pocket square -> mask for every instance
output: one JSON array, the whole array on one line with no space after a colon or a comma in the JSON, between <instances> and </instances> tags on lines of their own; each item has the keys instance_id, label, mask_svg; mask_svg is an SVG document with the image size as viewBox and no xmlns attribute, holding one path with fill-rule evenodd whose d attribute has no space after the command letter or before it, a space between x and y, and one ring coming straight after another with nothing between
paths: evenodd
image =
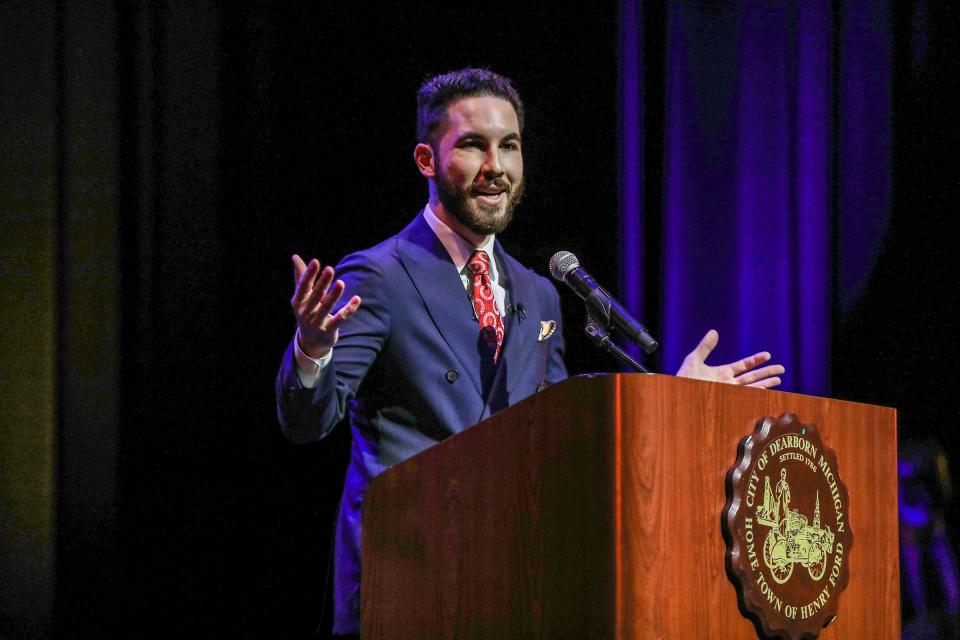
<instances>
[{"instance_id":1,"label":"pocket square","mask_svg":"<svg viewBox=\"0 0 960 640\"><path fill-rule=\"evenodd\" d=\"M552 336L556 329L557 324L555 320L551 320L547 321L541 321L538 342L542 342Z\"/></svg>"}]
</instances>

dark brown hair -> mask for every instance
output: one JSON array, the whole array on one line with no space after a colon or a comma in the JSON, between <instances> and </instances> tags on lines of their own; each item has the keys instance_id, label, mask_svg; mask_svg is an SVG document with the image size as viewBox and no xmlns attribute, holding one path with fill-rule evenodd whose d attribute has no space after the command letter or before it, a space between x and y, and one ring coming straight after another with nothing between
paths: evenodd
<instances>
[{"instance_id":1,"label":"dark brown hair","mask_svg":"<svg viewBox=\"0 0 960 640\"><path fill-rule=\"evenodd\" d=\"M434 147L448 120L447 108L452 102L467 97L493 96L506 100L512 105L517 115L521 134L524 126L524 108L519 96L509 79L487 69L477 68L468 68L434 76L422 84L417 95L417 137L419 142L424 142Z\"/></svg>"}]
</instances>

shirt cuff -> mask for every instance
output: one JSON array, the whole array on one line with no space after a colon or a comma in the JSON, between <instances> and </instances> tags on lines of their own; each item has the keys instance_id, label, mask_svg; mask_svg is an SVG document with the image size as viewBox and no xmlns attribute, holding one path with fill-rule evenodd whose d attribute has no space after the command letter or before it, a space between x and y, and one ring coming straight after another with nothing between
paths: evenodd
<instances>
[{"instance_id":1,"label":"shirt cuff","mask_svg":"<svg viewBox=\"0 0 960 640\"><path fill-rule=\"evenodd\" d=\"M332 358L332 348L319 358L313 358L304 353L300 347L300 333L298 328L294 341L297 375L302 386L308 389L312 389L317 386L320 375L329 364Z\"/></svg>"}]
</instances>

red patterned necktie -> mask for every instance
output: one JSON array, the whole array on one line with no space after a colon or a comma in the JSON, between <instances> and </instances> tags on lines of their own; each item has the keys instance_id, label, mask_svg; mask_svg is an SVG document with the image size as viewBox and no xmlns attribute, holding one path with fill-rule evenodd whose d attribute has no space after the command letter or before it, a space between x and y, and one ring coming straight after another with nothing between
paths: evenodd
<instances>
[{"instance_id":1,"label":"red patterned necktie","mask_svg":"<svg viewBox=\"0 0 960 640\"><path fill-rule=\"evenodd\" d=\"M504 336L504 328L494 295L489 273L490 258L486 252L481 250L476 250L471 254L468 267L472 274L473 292L473 304L481 332L493 352L493 362L497 362Z\"/></svg>"}]
</instances>

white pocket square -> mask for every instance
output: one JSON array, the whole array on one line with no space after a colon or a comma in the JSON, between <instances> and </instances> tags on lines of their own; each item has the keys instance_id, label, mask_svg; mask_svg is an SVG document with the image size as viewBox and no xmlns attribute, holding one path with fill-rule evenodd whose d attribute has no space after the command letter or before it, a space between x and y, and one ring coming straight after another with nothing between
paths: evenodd
<instances>
[{"instance_id":1,"label":"white pocket square","mask_svg":"<svg viewBox=\"0 0 960 640\"><path fill-rule=\"evenodd\" d=\"M557 324L555 320L550 320L548 321L541 321L540 326L540 330L538 338L538 342L542 342L552 336L556 329Z\"/></svg>"}]
</instances>

